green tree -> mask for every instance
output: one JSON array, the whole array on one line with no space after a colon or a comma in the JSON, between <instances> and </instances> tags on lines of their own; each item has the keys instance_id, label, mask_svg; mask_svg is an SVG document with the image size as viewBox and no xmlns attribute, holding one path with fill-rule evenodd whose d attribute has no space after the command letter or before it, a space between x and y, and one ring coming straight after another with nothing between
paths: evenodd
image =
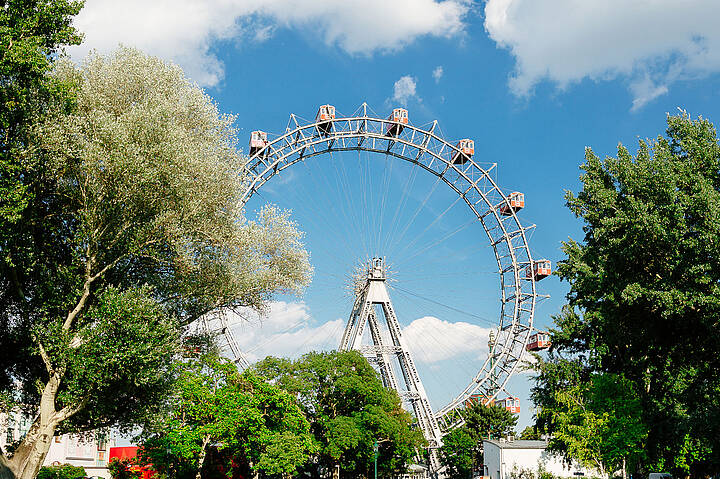
<instances>
[{"instance_id":1,"label":"green tree","mask_svg":"<svg viewBox=\"0 0 720 479\"><path fill-rule=\"evenodd\" d=\"M470 431L467 427L461 426L450 431L447 435L443 437L443 445L440 449L440 460L442 465L445 466L447 476L451 478L463 479L472 478L473 473L473 469L478 459L478 440ZM480 456L480 464L483 460Z\"/></svg>"},{"instance_id":2,"label":"green tree","mask_svg":"<svg viewBox=\"0 0 720 479\"><path fill-rule=\"evenodd\" d=\"M574 396L592 386L594 374L613 374L630 382L632 391L639 396L642 419L648 430L645 468L671 469L679 475L704 475L720 468L720 448L710 447L720 436L720 350L720 220L720 148L714 126L704 118L693 120L685 113L667 118L667 135L641 142L634 156L621 144L616 157L602 160L587 148L581 176L582 190L577 194L567 193L567 206L584 222L584 242L568 241L562 245L567 258L558 265L558 276L570 283L567 306L555 320L557 327L553 332L553 343L560 366L543 379L540 406L546 407L558 393Z\"/></svg>"},{"instance_id":3,"label":"green tree","mask_svg":"<svg viewBox=\"0 0 720 479\"><path fill-rule=\"evenodd\" d=\"M454 429L443 438L444 445L440 450L440 461L447 469L447 473L450 477L464 479L472 476L472 469L483 463L483 455L479 452L483 439L490 437L499 438L513 434L517 421L517 417L504 408L483 405L479 402L463 409L460 413L464 421L463 425Z\"/></svg>"},{"instance_id":4,"label":"green tree","mask_svg":"<svg viewBox=\"0 0 720 479\"><path fill-rule=\"evenodd\" d=\"M146 462L165 475L171 477L199 479L205 465L206 475L209 454L221 459L224 470L230 470L231 464L245 468L244 474L255 471L269 477L292 476L316 450L308 422L292 396L278 387L266 383L249 371L241 375L233 364L211 355L188 361L177 384L177 391L170 403L171 415L163 420L148 427L144 433L142 454Z\"/></svg>"},{"instance_id":5,"label":"green tree","mask_svg":"<svg viewBox=\"0 0 720 479\"><path fill-rule=\"evenodd\" d=\"M535 426L530 425L525 427L519 434L519 439L524 440L541 440L542 436L538 428Z\"/></svg>"},{"instance_id":6,"label":"green tree","mask_svg":"<svg viewBox=\"0 0 720 479\"><path fill-rule=\"evenodd\" d=\"M341 352L309 353L296 361L274 358L268 358L255 366L255 370L262 376L282 387L297 397L311 423L312 432L319 447L316 463L307 471L317 476L319 466L336 474L339 466L342 477L370 476L373 472L374 446L375 440L379 443L378 474L386 476L404 472L417 450L426 444L421 432L413 426L411 416L402 409L397 393L384 388L378 375L361 354L355 351Z\"/></svg>"},{"instance_id":7,"label":"green tree","mask_svg":"<svg viewBox=\"0 0 720 479\"><path fill-rule=\"evenodd\" d=\"M19 232L33 212L31 199L37 194L33 186L42 171L41 160L26 153L32 129L48 111L65 102L68 96L67 88L48 75L54 62L64 45L78 44L81 36L71 27L72 16L79 12L83 2L62 0L42 1L11 0L2 2L0 12L0 305L7 303L7 297L15 292L8 287L18 274L18 249L23 249L27 239ZM5 326L11 312L0 306L0 326L4 332L0 340L0 365L16 360L15 348L16 342ZM0 407L11 409L13 400L5 387L13 382L7 369L0 367ZM4 458L0 457L0 469L6 467Z\"/></svg>"},{"instance_id":8,"label":"green tree","mask_svg":"<svg viewBox=\"0 0 720 479\"><path fill-rule=\"evenodd\" d=\"M310 269L298 230L285 213L269 207L260 212L256 221L245 221L239 200L243 159L237 152L233 117L220 114L212 100L187 79L178 67L126 48L109 57L93 56L79 69L67 62L59 62L52 77L71 88L73 101L55 108L35 127L24 152L43 161L28 200L27 214L10 234L15 240L4 244L0 314L3 330L0 368L3 388L36 419L26 437L6 461L17 479L34 479L56 431L71 432L111 426L128 428L156 410L174 379L172 357L179 351L178 329L210 311L248 306L261 310L275 291L298 291L309 279Z\"/></svg>"},{"instance_id":9,"label":"green tree","mask_svg":"<svg viewBox=\"0 0 720 479\"><path fill-rule=\"evenodd\" d=\"M142 475L141 471L136 469L132 469L133 464L130 459L123 459L113 458L108 465L108 470L112 479L139 479Z\"/></svg>"},{"instance_id":10,"label":"green tree","mask_svg":"<svg viewBox=\"0 0 720 479\"><path fill-rule=\"evenodd\" d=\"M642 420L641 403L631 383L622 377L611 374L593 374L590 379L555 391L553 404L545 404L541 410L540 415L545 423L550 425L553 432L548 448L589 467L594 468L602 475L621 469L623 477L627 477L628 465L633 469L644 456L643 446L647 438L647 429Z\"/></svg>"},{"instance_id":11,"label":"green tree","mask_svg":"<svg viewBox=\"0 0 720 479\"><path fill-rule=\"evenodd\" d=\"M65 101L67 94L63 87L48 75L54 59L63 46L78 44L81 37L71 25L72 17L80 11L83 2L67 0L8 0L2 2L0 10L0 132L0 241L4 244L13 238L6 234L20 222L33 194L31 183L37 173L38 162L22 153L29 141L32 128L51 107Z\"/></svg>"},{"instance_id":12,"label":"green tree","mask_svg":"<svg viewBox=\"0 0 720 479\"><path fill-rule=\"evenodd\" d=\"M62 465L50 466L45 466L40 469L37 475L37 479L76 479L86 477L86 472L84 468L79 466L75 466L70 464L60 464Z\"/></svg>"}]
</instances>

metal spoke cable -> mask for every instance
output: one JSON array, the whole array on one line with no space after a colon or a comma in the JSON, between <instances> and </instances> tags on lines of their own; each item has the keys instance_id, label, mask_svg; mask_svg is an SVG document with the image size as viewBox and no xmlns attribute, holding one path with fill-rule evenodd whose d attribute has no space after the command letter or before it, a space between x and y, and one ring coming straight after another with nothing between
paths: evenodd
<instances>
[{"instance_id":1,"label":"metal spoke cable","mask_svg":"<svg viewBox=\"0 0 720 479\"><path fill-rule=\"evenodd\" d=\"M412 310L416 310L416 316L422 317L432 315L437 318L444 316L438 309L433 308L434 305L429 307L427 306L420 306L416 300L417 296L417 292L413 297L413 293L409 293L393 288L398 295L406 301ZM481 332L471 330L464 333L472 338L485 341L488 337L483 336ZM483 326L477 325L473 323L467 323L482 329L488 329ZM448 306L442 304L441 308L447 308ZM466 314L473 314L471 313L463 313ZM476 369L473 373L477 371Z\"/></svg>"},{"instance_id":2,"label":"metal spoke cable","mask_svg":"<svg viewBox=\"0 0 720 479\"><path fill-rule=\"evenodd\" d=\"M348 208L350 211L350 225L345 224L346 229L349 226L352 230L352 235L362 236L358 225L357 216L358 212L355 204L352 200L351 186L344 165L344 161L336 159L332 152L330 154L336 174L336 186L339 185L339 189L343 196L340 202L344 205L343 209ZM346 240L351 238L346 236ZM349 240L344 243L348 244Z\"/></svg>"},{"instance_id":3,"label":"metal spoke cable","mask_svg":"<svg viewBox=\"0 0 720 479\"><path fill-rule=\"evenodd\" d=\"M393 288L405 293L415 297L421 299L464 315L475 318L484 322L491 325L495 326L497 322L476 314L468 312L446 304L437 301L432 299L412 292L403 288L396 286Z\"/></svg>"},{"instance_id":4,"label":"metal spoke cable","mask_svg":"<svg viewBox=\"0 0 720 479\"><path fill-rule=\"evenodd\" d=\"M320 198L319 192L323 192L323 197L327 201L323 202L328 206L324 209L325 214L312 214L307 216L317 231L334 231L336 229L330 221L331 215L327 214L333 212L337 212L337 209L331 207L338 202L328 200L328 192L331 186L325 177L324 171L319 173L312 170L307 164L307 162L303 161L309 176L316 181L320 178L325 184L325 188L321 187L316 189L314 193L309 192L303 181L296 182L305 193L304 195L305 203L312 203L316 208ZM334 252L326 248L323 252L329 254L337 264L341 269L347 260L338 255L342 254L340 251ZM338 247L344 247L345 257L349 251L348 241L342 242L331 242L332 245ZM320 222L324 223L321 226Z\"/></svg>"},{"instance_id":5,"label":"metal spoke cable","mask_svg":"<svg viewBox=\"0 0 720 479\"><path fill-rule=\"evenodd\" d=\"M442 353L447 360L457 356L457 351L446 343L441 341L439 336L431 334L423 336L430 340L436 345L438 350ZM477 372L477 368L473 369L469 366L471 362L465 361L455 362L461 370L468 376L471 377ZM409 306L416 307L416 301L415 301L407 294L400 292L399 297L406 301ZM421 349L426 358L430 358L431 356L421 342L417 342L417 347ZM446 376L444 376L437 382L440 384L446 383ZM469 334L475 338L486 339L470 332ZM420 317L427 316L427 314L421 314ZM432 367L428 369L432 371Z\"/></svg>"},{"instance_id":6,"label":"metal spoke cable","mask_svg":"<svg viewBox=\"0 0 720 479\"><path fill-rule=\"evenodd\" d=\"M432 243L420 249L413 253L413 254L397 264L397 266L404 264L431 249L443 243L449 239L477 222L477 219L473 219L468 222L458 227L454 230L448 233L439 239Z\"/></svg>"},{"instance_id":7,"label":"metal spoke cable","mask_svg":"<svg viewBox=\"0 0 720 479\"><path fill-rule=\"evenodd\" d=\"M399 252L398 257L410 248L431 228L447 214L461 199L461 197L457 197L452 203L427 226L412 240L407 243L403 249Z\"/></svg>"},{"instance_id":8,"label":"metal spoke cable","mask_svg":"<svg viewBox=\"0 0 720 479\"><path fill-rule=\"evenodd\" d=\"M423 210L438 186L441 182L441 178L437 177L432 187L429 191L408 222L402 230L398 239L398 244L402 244L402 240L403 240L407 232L414 222L422 210Z\"/></svg>"},{"instance_id":9,"label":"metal spoke cable","mask_svg":"<svg viewBox=\"0 0 720 479\"><path fill-rule=\"evenodd\" d=\"M412 279L396 279L397 282L402 284L410 282L423 281L436 278L443 277L448 277L471 276L482 274L497 274L497 270L488 270L484 271L474 270L473 271L453 272L433 274L434 275L425 275L427 276L412 274ZM403 273L411 273L417 269L403 269Z\"/></svg>"},{"instance_id":10,"label":"metal spoke cable","mask_svg":"<svg viewBox=\"0 0 720 479\"><path fill-rule=\"evenodd\" d=\"M390 226L390 231L388 235L388 242L383 251L392 250L392 246L396 244L395 240L398 232L397 224L398 216L401 210L403 210L410 195L409 194L410 190L414 184L419 168L412 168L410 175L409 174L402 190L402 195L400 200L398 203L392 218Z\"/></svg>"},{"instance_id":11,"label":"metal spoke cable","mask_svg":"<svg viewBox=\"0 0 720 479\"><path fill-rule=\"evenodd\" d=\"M394 163L389 156L385 153L385 165L389 164L389 167L386 166L383 176L383 189L377 231L377 238L376 247L378 250L376 254L381 254L385 252L381 250L383 243L383 225L388 193L392 178L392 172Z\"/></svg>"}]
</instances>

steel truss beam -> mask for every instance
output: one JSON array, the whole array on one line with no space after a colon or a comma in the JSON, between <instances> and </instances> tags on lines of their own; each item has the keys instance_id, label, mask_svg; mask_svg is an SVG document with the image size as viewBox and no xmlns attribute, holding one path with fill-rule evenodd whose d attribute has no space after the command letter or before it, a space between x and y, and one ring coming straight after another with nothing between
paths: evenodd
<instances>
[{"instance_id":1,"label":"steel truss beam","mask_svg":"<svg viewBox=\"0 0 720 479\"><path fill-rule=\"evenodd\" d=\"M410 402L419 425L430 447L430 464L432 472L441 469L437 449L442 446L442 432L430 405L428 397L410 352L403 338L401 329L386 287L386 273L383 259L375 258L370 261L363 284L359 285L356 294L355 306L349 317L340 347L340 351L352 349L364 352L379 367L384 386L395 390L400 397ZM365 323L370 326L372 346L363 346L362 342ZM397 361L403 378L402 386L398 383L392 360ZM382 328L375 312L377 306L381 307L385 328ZM388 333L384 338L383 331Z\"/></svg>"}]
</instances>

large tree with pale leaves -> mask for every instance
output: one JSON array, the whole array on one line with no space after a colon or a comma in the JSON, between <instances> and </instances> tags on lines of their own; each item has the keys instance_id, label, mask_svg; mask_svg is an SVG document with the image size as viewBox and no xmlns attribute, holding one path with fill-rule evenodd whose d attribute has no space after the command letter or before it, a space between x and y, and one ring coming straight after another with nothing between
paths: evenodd
<instances>
[{"instance_id":1,"label":"large tree with pale leaves","mask_svg":"<svg viewBox=\"0 0 720 479\"><path fill-rule=\"evenodd\" d=\"M239 197L243 187L243 157L238 153L232 116L221 114L212 99L186 78L178 67L125 47L111 56L92 55L80 68L61 61L52 73L55 82L68 90L67 101L57 104L47 117L35 126L22 153L39 165L26 189L31 192L13 231L6 231L2 254L11 260L3 262L0 303L0 350L13 352L0 358L0 386L7 400L27 408L34 421L27 435L12 450L4 451L1 460L16 478L34 479L56 432L81 431L102 427L128 427L154 411L170 387L181 327L213 310L251 307L262 310L274 292L296 292L308 283L311 271L300 233L286 212L267 207L252 221L245 220Z\"/></svg>"}]
</instances>

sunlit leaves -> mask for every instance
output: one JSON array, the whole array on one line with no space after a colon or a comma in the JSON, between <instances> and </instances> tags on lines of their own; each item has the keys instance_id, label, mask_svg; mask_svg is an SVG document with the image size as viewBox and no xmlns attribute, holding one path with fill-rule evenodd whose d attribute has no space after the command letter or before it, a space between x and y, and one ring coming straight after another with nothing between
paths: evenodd
<instances>
[{"instance_id":1,"label":"sunlit leaves","mask_svg":"<svg viewBox=\"0 0 720 479\"><path fill-rule=\"evenodd\" d=\"M600 158L587 148L581 176L582 191L567 194L567 205L584 223L585 240L564 242L563 249L568 258L558 264L558 275L570 283L567 306L557 318L550 361L545 364L533 396L548 413L539 419L553 432L562 425L599 430L604 429L602 412L589 409L582 424L552 416L552 410L568 404L571 397L584 397L595 374L623 376L638 397L642 421L649 433L642 454L632 449L627 453L648 460L638 468L657 466L676 467L677 473L712 471L720 461L717 451L684 454L695 462L691 465L678 462L685 444L712 442L720 432L719 396L711 392L718 388L720 317L720 147L713 124L703 118L693 120L685 113L668 117L667 135L640 142L636 154L619 145L616 157ZM567 444L583 435L577 431L565 437Z\"/></svg>"}]
</instances>

